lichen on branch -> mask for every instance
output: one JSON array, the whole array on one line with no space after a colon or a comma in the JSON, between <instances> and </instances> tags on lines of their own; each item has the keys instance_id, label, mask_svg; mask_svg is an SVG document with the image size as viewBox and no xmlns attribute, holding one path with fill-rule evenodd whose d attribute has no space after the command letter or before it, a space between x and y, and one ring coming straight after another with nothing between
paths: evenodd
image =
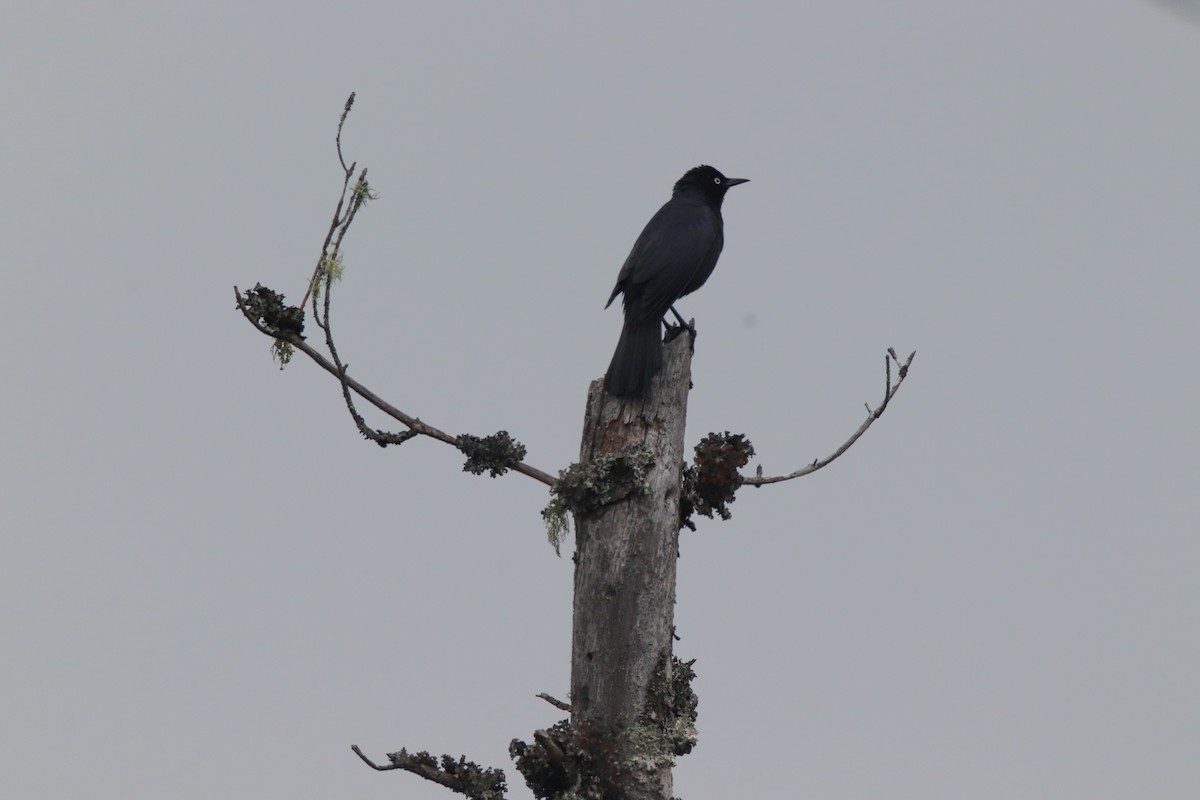
<instances>
[{"instance_id":1,"label":"lichen on branch","mask_svg":"<svg viewBox=\"0 0 1200 800\"><path fill-rule=\"evenodd\" d=\"M698 513L709 518L719 516L724 520L731 519L731 513L728 506L734 501L737 488L742 484L742 478L738 470L746 465L754 454L753 445L744 434L710 433L695 446L694 464L684 468L680 526L695 531L695 525L691 520L692 513Z\"/></svg>"},{"instance_id":2,"label":"lichen on branch","mask_svg":"<svg viewBox=\"0 0 1200 800\"><path fill-rule=\"evenodd\" d=\"M485 438L467 434L457 436L456 445L467 457L462 470L479 476L487 470L493 478L504 474L511 468L522 462L526 454L526 448L506 431L502 430Z\"/></svg>"}]
</instances>

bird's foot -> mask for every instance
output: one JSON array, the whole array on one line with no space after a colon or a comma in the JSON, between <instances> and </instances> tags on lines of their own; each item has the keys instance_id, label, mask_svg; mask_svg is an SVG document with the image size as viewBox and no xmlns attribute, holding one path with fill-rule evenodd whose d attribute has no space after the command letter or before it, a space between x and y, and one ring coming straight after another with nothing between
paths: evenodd
<instances>
[{"instance_id":1,"label":"bird's foot","mask_svg":"<svg viewBox=\"0 0 1200 800\"><path fill-rule=\"evenodd\" d=\"M693 323L689 322L683 322L677 325L664 321L664 325L666 330L664 341L669 343L687 331L690 336L693 346L697 332Z\"/></svg>"},{"instance_id":2,"label":"bird's foot","mask_svg":"<svg viewBox=\"0 0 1200 800\"><path fill-rule=\"evenodd\" d=\"M686 327L694 332L695 330L692 324L684 320L673 305L668 308L678 322L680 327ZM668 328L672 326L663 319Z\"/></svg>"}]
</instances>

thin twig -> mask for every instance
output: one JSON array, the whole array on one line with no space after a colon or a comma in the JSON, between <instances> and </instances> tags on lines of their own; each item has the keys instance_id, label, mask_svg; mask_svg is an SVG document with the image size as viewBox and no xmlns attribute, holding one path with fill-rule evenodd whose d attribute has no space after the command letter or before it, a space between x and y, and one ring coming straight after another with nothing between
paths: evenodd
<instances>
[{"instance_id":1,"label":"thin twig","mask_svg":"<svg viewBox=\"0 0 1200 800\"><path fill-rule=\"evenodd\" d=\"M345 172L353 172L353 167L347 167L342 153L341 138L343 127L355 100L356 92L351 92L344 106L338 125L335 141L340 162Z\"/></svg>"},{"instance_id":2,"label":"thin twig","mask_svg":"<svg viewBox=\"0 0 1200 800\"><path fill-rule=\"evenodd\" d=\"M377 764L364 754L360 748L356 745L352 745L352 751L356 753L368 766L377 771L388 771L403 768L398 764L394 764L383 766Z\"/></svg>"},{"instance_id":3,"label":"thin twig","mask_svg":"<svg viewBox=\"0 0 1200 800\"><path fill-rule=\"evenodd\" d=\"M886 388L884 397L878 408L873 410L867 405L867 417L859 428L835 451L824 458L820 458L800 469L785 475L764 477L760 465L756 477L744 477L741 481L742 485L759 486L786 481L812 473L830 464L848 450L882 414L906 377L910 366L915 356L915 350L910 354L905 362L901 364L894 350L889 348L885 361ZM891 365L893 361L899 366L897 382L892 383L891 374Z\"/></svg>"},{"instance_id":4,"label":"thin twig","mask_svg":"<svg viewBox=\"0 0 1200 800\"><path fill-rule=\"evenodd\" d=\"M352 92L346 102L338 126L335 140L338 157L344 173L343 185L341 195L322 246L321 253L302 299L297 307L304 308L324 266L330 244L337 229L343 224L342 213L348 188L356 166L356 162L346 165L342 150L341 137L344 124L355 99L355 93ZM314 302L314 316L317 325L323 327Z\"/></svg>"},{"instance_id":5,"label":"thin twig","mask_svg":"<svg viewBox=\"0 0 1200 800\"><path fill-rule=\"evenodd\" d=\"M562 701L546 693L540 693L534 696L544 700L562 711L571 712L572 708L571 704Z\"/></svg>"},{"instance_id":6,"label":"thin twig","mask_svg":"<svg viewBox=\"0 0 1200 800\"><path fill-rule=\"evenodd\" d=\"M348 380L347 367L341 360L333 339L330 318L332 278L327 272L325 279L324 296L324 323L323 327L327 346L334 363L342 390L344 401L351 416L361 434L368 439L374 441L382 447L390 444L399 445L418 435L413 429L400 433L392 433L369 427L355 405Z\"/></svg>"},{"instance_id":7,"label":"thin twig","mask_svg":"<svg viewBox=\"0 0 1200 800\"><path fill-rule=\"evenodd\" d=\"M324 240L319 258L309 281L304 295L298 307L304 308L313 291L320 274L325 265L325 259L332 239L342 221L341 216L345 201L347 189L356 164L352 164L345 174L342 191ZM316 315L316 308L314 302L314 315ZM317 324L321 324L318 317Z\"/></svg>"}]
</instances>

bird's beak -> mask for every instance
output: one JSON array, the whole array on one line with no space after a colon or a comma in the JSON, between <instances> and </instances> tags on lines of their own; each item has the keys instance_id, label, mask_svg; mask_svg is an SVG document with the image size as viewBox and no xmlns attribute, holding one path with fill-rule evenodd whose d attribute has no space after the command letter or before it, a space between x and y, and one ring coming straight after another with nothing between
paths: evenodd
<instances>
[{"instance_id":1,"label":"bird's beak","mask_svg":"<svg viewBox=\"0 0 1200 800\"><path fill-rule=\"evenodd\" d=\"M726 178L726 186L727 188L744 183L749 182L749 179L737 178Z\"/></svg>"}]
</instances>

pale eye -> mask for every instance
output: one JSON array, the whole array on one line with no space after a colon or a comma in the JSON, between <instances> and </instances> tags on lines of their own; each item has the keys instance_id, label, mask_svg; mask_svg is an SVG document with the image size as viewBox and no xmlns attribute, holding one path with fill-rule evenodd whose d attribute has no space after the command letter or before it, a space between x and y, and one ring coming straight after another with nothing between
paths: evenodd
<instances>
[{"instance_id":1,"label":"pale eye","mask_svg":"<svg viewBox=\"0 0 1200 800\"><path fill-rule=\"evenodd\" d=\"M719 177L714 177L713 181L714 181L715 184L720 185L721 183L721 178Z\"/></svg>"}]
</instances>

